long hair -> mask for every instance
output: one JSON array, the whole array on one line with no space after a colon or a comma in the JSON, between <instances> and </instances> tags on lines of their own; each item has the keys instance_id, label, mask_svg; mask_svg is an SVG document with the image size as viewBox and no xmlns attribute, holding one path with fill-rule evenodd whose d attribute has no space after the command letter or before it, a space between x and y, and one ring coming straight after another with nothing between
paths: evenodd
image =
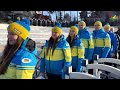
<instances>
[{"instance_id":1,"label":"long hair","mask_svg":"<svg viewBox=\"0 0 120 90\"><path fill-rule=\"evenodd\" d=\"M71 50L73 48L74 40L76 35L73 36L73 40L71 40L71 38L70 33L67 38L68 39L68 43L69 43Z\"/></svg>"},{"instance_id":2,"label":"long hair","mask_svg":"<svg viewBox=\"0 0 120 90\"><path fill-rule=\"evenodd\" d=\"M18 35L17 42L16 41L15 45L10 45L8 39L7 42L7 46L6 44L4 51L3 49L3 53L0 59L0 74L4 74L6 72L9 65L13 57L20 47L24 40L20 37Z\"/></svg>"},{"instance_id":3,"label":"long hair","mask_svg":"<svg viewBox=\"0 0 120 90\"><path fill-rule=\"evenodd\" d=\"M46 56L47 56L50 48L52 48L53 49L52 54L53 56L53 54L58 42L59 42L61 36L59 36L54 42L54 40L51 36L48 42L48 46L46 50Z\"/></svg>"}]
</instances>

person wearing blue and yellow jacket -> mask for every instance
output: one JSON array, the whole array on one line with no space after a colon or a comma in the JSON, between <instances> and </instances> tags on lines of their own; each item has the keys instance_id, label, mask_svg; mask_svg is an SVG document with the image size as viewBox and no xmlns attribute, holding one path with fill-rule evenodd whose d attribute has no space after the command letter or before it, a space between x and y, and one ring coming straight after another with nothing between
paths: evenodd
<instances>
[{"instance_id":1,"label":"person wearing blue and yellow jacket","mask_svg":"<svg viewBox=\"0 0 120 90\"><path fill-rule=\"evenodd\" d=\"M92 33L94 41L94 56L95 54L99 55L100 58L106 58L107 57L109 52L111 48L111 40L109 34L105 32L103 26L102 28L102 23L100 21L96 21L94 24L95 31L94 29L93 32L94 33Z\"/></svg>"},{"instance_id":2,"label":"person wearing blue and yellow jacket","mask_svg":"<svg viewBox=\"0 0 120 90\"><path fill-rule=\"evenodd\" d=\"M37 61L36 54L37 56L36 42L29 38L30 30L30 21L27 19L23 19L22 21L18 21L10 23L10 24L7 29L8 30L8 34L7 36L8 40L7 41L7 45L6 45L2 55L0 59L0 79L32 79L33 74L35 70L35 68Z\"/></svg>"},{"instance_id":3,"label":"person wearing blue and yellow jacket","mask_svg":"<svg viewBox=\"0 0 120 90\"><path fill-rule=\"evenodd\" d=\"M67 71L69 67L70 65L71 67L71 52L69 44L66 40L65 36L62 34L62 30L61 25L60 23L57 23L56 26L55 25L52 29L52 34L49 40L47 40L45 44L43 50L42 48L42 52L40 56L41 56L40 69L40 76L43 76L44 77L45 72L46 72L48 79L62 79L66 78L63 76L66 74L68 74Z\"/></svg>"},{"instance_id":4,"label":"person wearing blue and yellow jacket","mask_svg":"<svg viewBox=\"0 0 120 90\"><path fill-rule=\"evenodd\" d=\"M114 58L117 52L118 44L117 38L113 32L111 30L111 26L108 24L107 23L104 27L105 33L106 31L109 35L111 40L111 47L110 51L107 56L107 58Z\"/></svg>"},{"instance_id":5,"label":"person wearing blue and yellow jacket","mask_svg":"<svg viewBox=\"0 0 120 90\"><path fill-rule=\"evenodd\" d=\"M78 32L78 28L75 26L71 26L69 34L67 38L67 40L71 48L72 62L72 71L75 72L81 72L82 70L82 62L84 58L84 53L85 49L84 51L84 46L81 39L79 39Z\"/></svg>"},{"instance_id":6,"label":"person wearing blue and yellow jacket","mask_svg":"<svg viewBox=\"0 0 120 90\"><path fill-rule=\"evenodd\" d=\"M90 62L91 62L93 54L94 49L94 45L93 41L92 36L88 30L87 26L86 28L86 23L84 21L80 21L79 23L78 21L78 26L79 30L78 34L80 39L81 39L84 45L85 49L85 54L84 52L85 59L86 59Z\"/></svg>"}]
</instances>

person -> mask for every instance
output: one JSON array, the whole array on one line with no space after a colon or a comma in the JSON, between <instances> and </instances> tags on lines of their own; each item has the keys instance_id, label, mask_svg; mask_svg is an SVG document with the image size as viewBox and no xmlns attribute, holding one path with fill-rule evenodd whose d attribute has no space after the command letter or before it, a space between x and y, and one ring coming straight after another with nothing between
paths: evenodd
<instances>
[{"instance_id":1,"label":"person","mask_svg":"<svg viewBox=\"0 0 120 90\"><path fill-rule=\"evenodd\" d=\"M84 47L81 39L79 39L78 32L78 28L75 26L71 26L69 34L67 38L67 40L69 44L71 49L72 61L72 72L82 72L83 71L82 66L82 62L84 58Z\"/></svg>"},{"instance_id":2,"label":"person","mask_svg":"<svg viewBox=\"0 0 120 90\"><path fill-rule=\"evenodd\" d=\"M120 26L118 26L118 29L115 33L117 37L118 41L118 59L120 59Z\"/></svg>"},{"instance_id":3,"label":"person","mask_svg":"<svg viewBox=\"0 0 120 90\"><path fill-rule=\"evenodd\" d=\"M117 56L116 57L117 52L118 42L116 37L114 33L114 32L111 31L111 26L108 24L104 25L104 27L105 33L106 31L109 35L111 40L111 47L110 51L107 56L107 58L116 58Z\"/></svg>"},{"instance_id":4,"label":"person","mask_svg":"<svg viewBox=\"0 0 120 90\"><path fill-rule=\"evenodd\" d=\"M68 69L71 65L71 52L69 43L67 42L65 37L62 33L62 28L60 23L56 23L56 27L55 25L52 29L52 34L50 38L46 42L43 49L42 48L42 52L40 56L41 56L40 69L40 73L39 78L40 76L45 77L45 73L46 71L46 75L48 79L65 79L65 74L68 74Z\"/></svg>"},{"instance_id":5,"label":"person","mask_svg":"<svg viewBox=\"0 0 120 90\"><path fill-rule=\"evenodd\" d=\"M7 37L8 39L7 41L7 45L6 45L2 55L0 59L0 79L32 79L32 76L34 72L36 63L37 63L37 57L36 59L37 52L35 40L34 42L33 40L29 38L30 30L30 21L27 19L22 19L24 20L14 22L9 25L7 29L8 33Z\"/></svg>"},{"instance_id":6,"label":"person","mask_svg":"<svg viewBox=\"0 0 120 90\"><path fill-rule=\"evenodd\" d=\"M85 49L85 54L84 52L85 59L87 59L89 64L91 64L93 62L92 59L93 54L94 50L94 45L93 41L92 36L88 30L88 28L86 28L86 23L84 21L80 21L79 23L78 21L79 32L78 33L79 37L82 41L84 45ZM84 66L84 63L83 64Z\"/></svg>"},{"instance_id":7,"label":"person","mask_svg":"<svg viewBox=\"0 0 120 90\"><path fill-rule=\"evenodd\" d=\"M115 32L115 28L113 27L111 27L110 30L111 31L114 33Z\"/></svg>"},{"instance_id":8,"label":"person","mask_svg":"<svg viewBox=\"0 0 120 90\"><path fill-rule=\"evenodd\" d=\"M99 58L106 58L111 48L111 40L109 34L105 32L103 26L102 28L102 23L100 21L96 21L94 24L95 31L94 29L93 32L94 33L92 33L94 41L94 56L95 54L99 55Z\"/></svg>"},{"instance_id":9,"label":"person","mask_svg":"<svg viewBox=\"0 0 120 90\"><path fill-rule=\"evenodd\" d=\"M96 21L94 24L94 26L95 30L93 30L93 34L92 32L94 43L94 47L93 60L94 60L97 58L94 56L98 55L100 59L101 58L107 58L108 55L110 51L111 47L111 40L109 34L105 32L104 28L102 27L102 23L100 21ZM103 64L111 65L111 63L105 63ZM106 72L102 71L102 73L104 73L108 74L108 72L104 71Z\"/></svg>"},{"instance_id":10,"label":"person","mask_svg":"<svg viewBox=\"0 0 120 90\"><path fill-rule=\"evenodd\" d=\"M18 16L16 19L16 22L18 20L19 21L22 19Z\"/></svg>"}]
</instances>

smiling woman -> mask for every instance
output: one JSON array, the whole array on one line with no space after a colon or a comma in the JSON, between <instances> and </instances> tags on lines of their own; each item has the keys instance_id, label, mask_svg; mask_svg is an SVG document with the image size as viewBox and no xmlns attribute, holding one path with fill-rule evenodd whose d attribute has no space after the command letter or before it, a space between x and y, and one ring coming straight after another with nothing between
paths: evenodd
<instances>
[{"instance_id":1,"label":"smiling woman","mask_svg":"<svg viewBox=\"0 0 120 90\"><path fill-rule=\"evenodd\" d=\"M14 45L17 41L18 37L19 36L14 33L10 31L8 31L8 36L7 34L9 44L12 45Z\"/></svg>"},{"instance_id":2,"label":"smiling woman","mask_svg":"<svg viewBox=\"0 0 120 90\"><path fill-rule=\"evenodd\" d=\"M42 50L41 56L40 69L40 76L44 76L45 72L46 71L48 79L64 79L64 74L67 73L67 69L71 64L71 54L70 47L68 43L65 38L66 37L62 34L62 30L61 25L60 23L57 23L56 26L55 25L52 29L52 34L50 38L46 42L43 49Z\"/></svg>"},{"instance_id":3,"label":"smiling woman","mask_svg":"<svg viewBox=\"0 0 120 90\"><path fill-rule=\"evenodd\" d=\"M32 74L33 76L34 71L37 61L36 55L37 53L36 44L34 40L33 42L33 40L29 38L30 30L30 21L28 19L24 19L21 21L17 21L10 24L7 29L8 31L8 36L7 34L8 41L7 39L7 44L4 49L3 52L3 53L0 59L0 79L32 79Z\"/></svg>"}]
</instances>

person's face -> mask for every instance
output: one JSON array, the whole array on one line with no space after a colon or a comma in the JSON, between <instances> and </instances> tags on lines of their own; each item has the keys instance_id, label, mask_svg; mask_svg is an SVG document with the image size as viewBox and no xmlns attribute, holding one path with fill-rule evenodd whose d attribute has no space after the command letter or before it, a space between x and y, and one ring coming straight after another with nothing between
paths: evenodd
<instances>
[{"instance_id":1,"label":"person's face","mask_svg":"<svg viewBox=\"0 0 120 90\"><path fill-rule=\"evenodd\" d=\"M114 28L111 28L111 31L114 32L115 31Z\"/></svg>"},{"instance_id":2,"label":"person's face","mask_svg":"<svg viewBox=\"0 0 120 90\"><path fill-rule=\"evenodd\" d=\"M111 30L105 27L104 28L105 32L109 32Z\"/></svg>"},{"instance_id":3,"label":"person's face","mask_svg":"<svg viewBox=\"0 0 120 90\"><path fill-rule=\"evenodd\" d=\"M58 38L59 37L59 33L55 32L52 32L52 37L54 40Z\"/></svg>"},{"instance_id":4,"label":"person's face","mask_svg":"<svg viewBox=\"0 0 120 90\"><path fill-rule=\"evenodd\" d=\"M81 30L85 28L85 27L81 22L79 25L79 30Z\"/></svg>"},{"instance_id":5,"label":"person's face","mask_svg":"<svg viewBox=\"0 0 120 90\"><path fill-rule=\"evenodd\" d=\"M20 17L16 17L18 18L16 19L20 21Z\"/></svg>"},{"instance_id":6,"label":"person's face","mask_svg":"<svg viewBox=\"0 0 120 90\"><path fill-rule=\"evenodd\" d=\"M8 29L8 33L7 37L10 45L14 45L16 43L18 36L19 35L17 35L9 30Z\"/></svg>"},{"instance_id":7,"label":"person's face","mask_svg":"<svg viewBox=\"0 0 120 90\"><path fill-rule=\"evenodd\" d=\"M100 30L101 29L100 25L94 25L95 30Z\"/></svg>"},{"instance_id":8,"label":"person's face","mask_svg":"<svg viewBox=\"0 0 120 90\"><path fill-rule=\"evenodd\" d=\"M75 34L75 31L71 29L69 33L69 34L72 38Z\"/></svg>"}]
</instances>

